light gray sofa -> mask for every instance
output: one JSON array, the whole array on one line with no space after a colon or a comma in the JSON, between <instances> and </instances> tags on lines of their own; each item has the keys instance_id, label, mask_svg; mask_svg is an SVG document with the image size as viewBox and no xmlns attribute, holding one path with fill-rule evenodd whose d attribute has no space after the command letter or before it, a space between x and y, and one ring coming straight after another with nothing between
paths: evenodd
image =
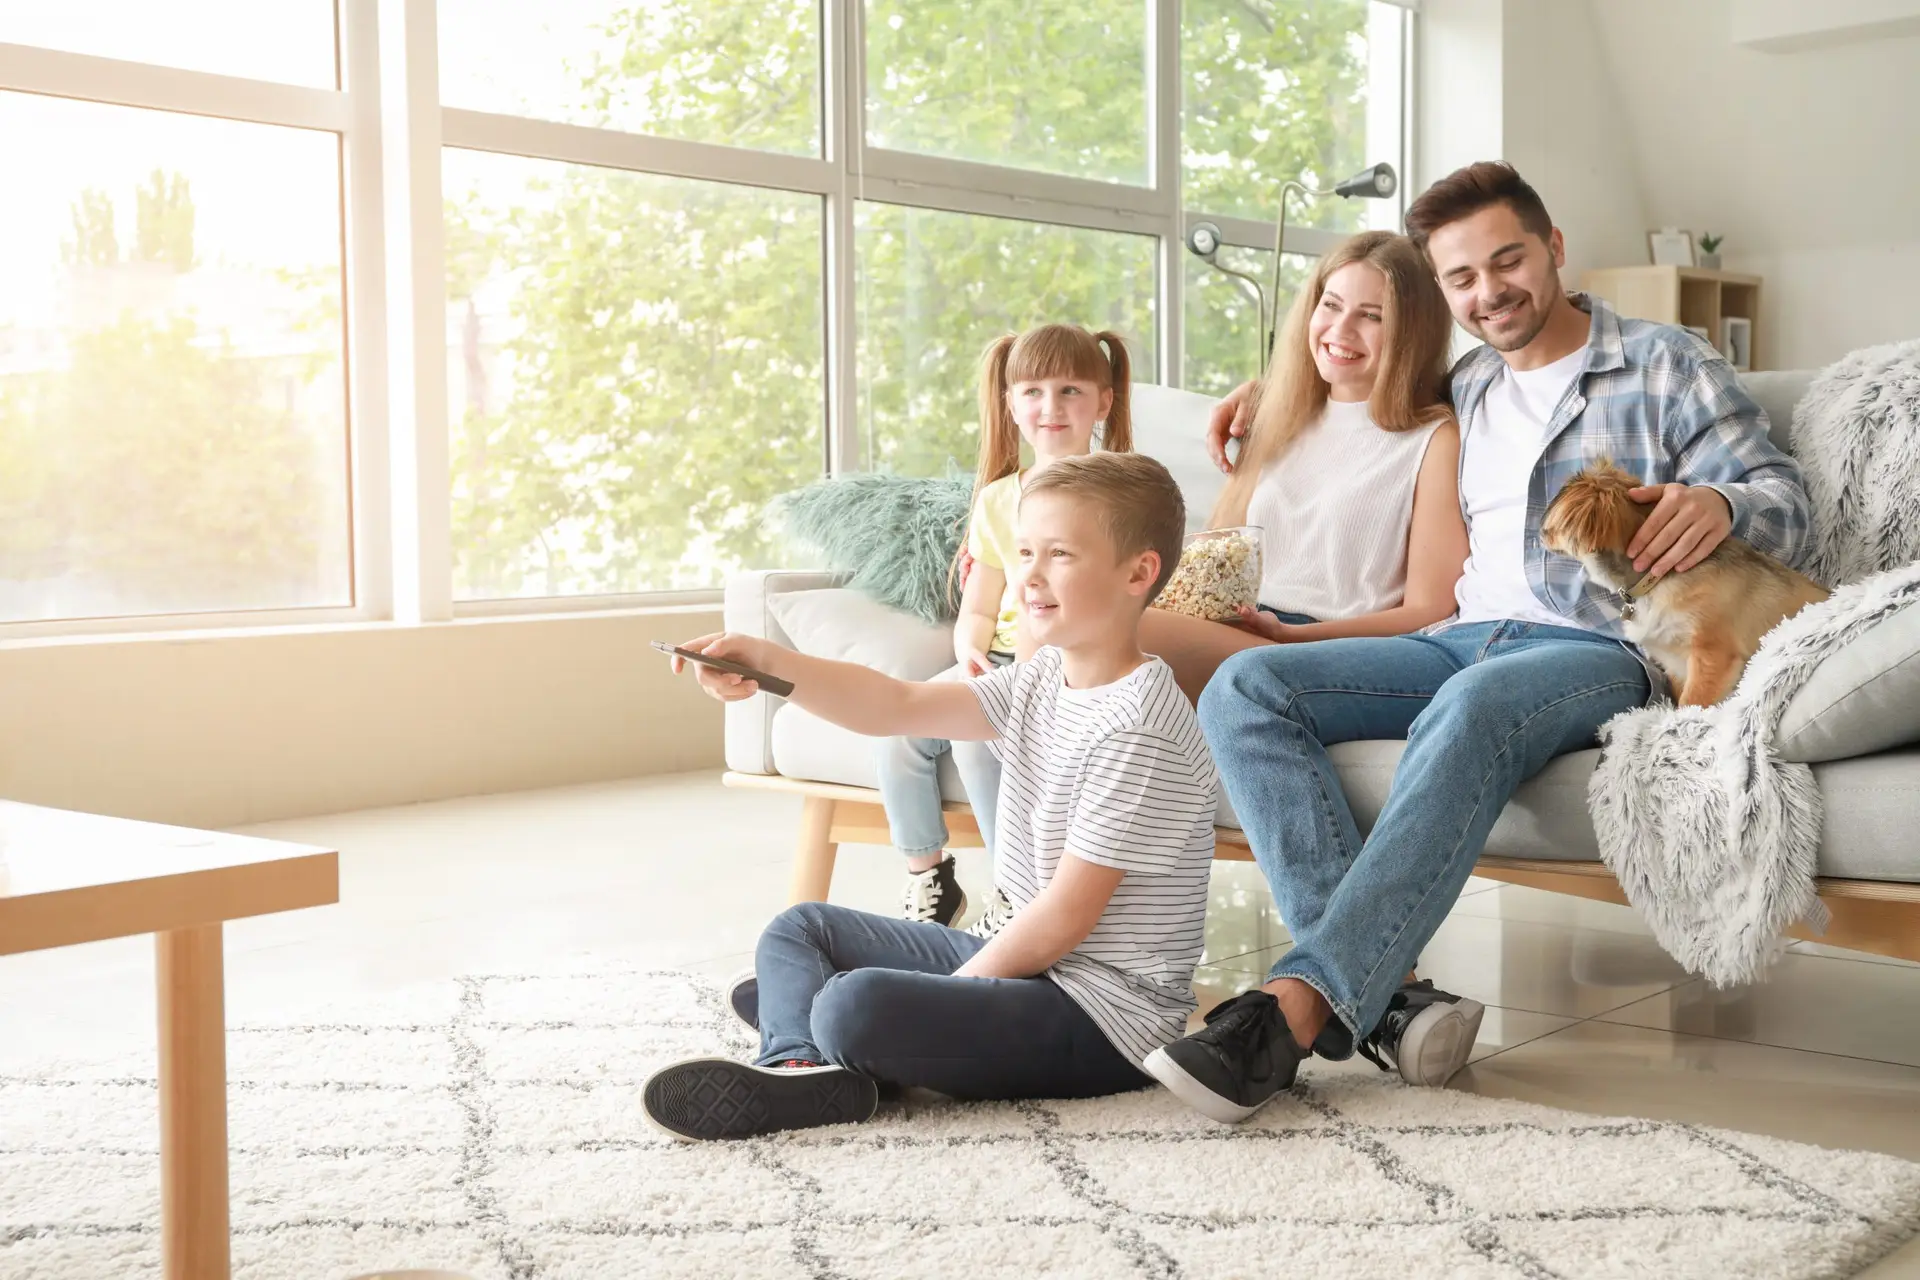
<instances>
[{"instance_id":1,"label":"light gray sofa","mask_svg":"<svg viewBox=\"0 0 1920 1280\"><path fill-rule=\"evenodd\" d=\"M1813 765L1825 800L1826 824L1817 864L1834 921L1823 941L1920 960L1920 748L1908 748ZM808 797L794 882L794 898L825 898L837 842L884 843L869 742L776 699L761 697L727 707L725 739L729 784L793 791ZM1587 782L1599 753L1587 750L1560 758L1518 790L1489 837L1481 874L1603 900L1622 901L1617 884L1601 864L1586 805ZM1136 389L1136 447L1166 463L1180 482L1194 520L1208 510L1224 479L1207 462L1202 436L1212 400L1190 393L1143 385ZM780 622L798 603L781 597L834 588L834 578L822 573L773 571L739 574L726 586L725 625L730 630L800 647ZM1404 742L1364 741L1335 746L1331 752L1358 823L1365 832L1383 806ZM901 617L897 642L869 617L860 626L866 655L877 645L916 650L894 673L924 679L952 661L941 635ZM1775 442L1787 449L1792 410L1814 377L1810 371L1747 374L1746 387L1768 413ZM964 792L948 761L942 773L958 844L967 843ZM1237 819L1223 798L1218 816L1221 857L1246 857Z\"/></svg>"}]
</instances>

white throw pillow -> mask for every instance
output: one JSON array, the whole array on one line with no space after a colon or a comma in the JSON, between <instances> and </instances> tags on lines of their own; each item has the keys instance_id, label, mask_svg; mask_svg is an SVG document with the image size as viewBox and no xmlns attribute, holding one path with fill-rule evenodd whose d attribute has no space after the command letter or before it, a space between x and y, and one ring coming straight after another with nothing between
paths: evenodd
<instances>
[{"instance_id":1,"label":"white throw pillow","mask_svg":"<svg viewBox=\"0 0 1920 1280\"><path fill-rule=\"evenodd\" d=\"M1781 759L1792 762L1813 763L1865 755L1920 741L1920 602L1889 615L1825 659L1784 709L1775 742Z\"/></svg>"},{"instance_id":2,"label":"white throw pillow","mask_svg":"<svg viewBox=\"0 0 1920 1280\"><path fill-rule=\"evenodd\" d=\"M809 656L864 665L900 679L926 680L955 664L951 627L928 624L906 613L889 608L850 588L825 588L769 596L768 607L796 650Z\"/></svg>"},{"instance_id":3,"label":"white throw pillow","mask_svg":"<svg viewBox=\"0 0 1920 1280\"><path fill-rule=\"evenodd\" d=\"M1189 532L1202 529L1225 483L1226 477L1214 467L1207 454L1205 440L1208 419L1217 400L1197 393L1142 383L1131 388L1134 450L1154 458L1166 466L1183 493Z\"/></svg>"}]
</instances>

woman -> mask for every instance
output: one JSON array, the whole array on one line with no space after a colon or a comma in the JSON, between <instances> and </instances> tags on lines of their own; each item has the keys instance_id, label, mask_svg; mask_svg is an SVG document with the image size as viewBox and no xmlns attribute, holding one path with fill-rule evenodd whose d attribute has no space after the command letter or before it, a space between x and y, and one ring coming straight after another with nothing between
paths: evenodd
<instances>
[{"instance_id":1,"label":"woman","mask_svg":"<svg viewBox=\"0 0 1920 1280\"><path fill-rule=\"evenodd\" d=\"M1263 574L1258 609L1243 609L1236 623L1218 623L1150 609L1142 627L1142 647L1168 661L1186 695L1195 700L1221 662L1239 650L1262 644L1409 633L1449 616L1469 545L1457 495L1458 428L1444 400L1451 321L1442 294L1420 252L1402 235L1366 231L1328 252L1297 296L1275 348L1234 473L1211 514L1210 528L1255 525L1262 530Z\"/></svg>"}]
</instances>

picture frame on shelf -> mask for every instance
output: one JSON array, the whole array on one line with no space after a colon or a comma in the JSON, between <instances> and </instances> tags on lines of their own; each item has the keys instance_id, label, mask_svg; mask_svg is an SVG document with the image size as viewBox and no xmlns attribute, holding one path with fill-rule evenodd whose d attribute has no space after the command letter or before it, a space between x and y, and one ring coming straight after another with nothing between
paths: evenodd
<instances>
[{"instance_id":1,"label":"picture frame on shelf","mask_svg":"<svg viewBox=\"0 0 1920 1280\"><path fill-rule=\"evenodd\" d=\"M1752 369L1752 322L1749 318L1734 316L1725 316L1721 318L1722 350L1726 358L1736 371L1746 372Z\"/></svg>"},{"instance_id":2,"label":"picture frame on shelf","mask_svg":"<svg viewBox=\"0 0 1920 1280\"><path fill-rule=\"evenodd\" d=\"M1690 231L1674 228L1662 228L1648 232L1649 251L1651 265L1662 266L1692 267L1697 264L1693 237Z\"/></svg>"}]
</instances>

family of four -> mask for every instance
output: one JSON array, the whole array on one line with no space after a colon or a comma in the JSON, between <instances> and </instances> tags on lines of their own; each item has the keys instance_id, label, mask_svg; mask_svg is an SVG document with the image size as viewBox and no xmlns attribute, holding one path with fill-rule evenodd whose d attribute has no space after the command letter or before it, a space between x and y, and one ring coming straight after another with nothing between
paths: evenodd
<instances>
[{"instance_id":1,"label":"family of four","mask_svg":"<svg viewBox=\"0 0 1920 1280\"><path fill-rule=\"evenodd\" d=\"M792 682L800 706L876 739L884 801L909 872L905 920L809 902L775 918L729 1004L761 1037L754 1063L704 1057L663 1067L642 1090L648 1119L681 1138L729 1138L872 1117L882 1089L919 1086L962 1098L1087 1097L1161 1084L1210 1118L1235 1123L1290 1086L1302 1061L1362 1054L1414 1084L1442 1085L1468 1058L1483 1009L1414 976L1419 953L1453 905L1506 801L1554 756L1592 746L1602 722L1655 696L1661 680L1621 637L1619 600L1539 539L1545 508L1567 478L1603 455L1642 478L1651 512L1629 553L1643 574L1688 570L1731 534L1792 565L1811 549L1807 498L1796 464L1769 444L1766 420L1716 351L1684 330L1620 317L1602 302L1562 289L1563 243L1537 193L1508 165L1482 161L1442 178L1408 209L1408 236L1364 232L1328 254L1296 299L1264 380L1236 390L1213 415L1211 450L1231 476L1210 523L1258 525L1265 539L1261 606L1226 626L1151 608L1179 561L1186 519L1181 493L1160 463L1132 452L1126 353L1118 337L1055 324L994 344L984 361L981 453L953 672L916 684L729 634L693 646ZM1216 766L1293 940L1263 985L1215 1009L1188 1035L1213 846ZM994 857L994 891L969 931L941 816L936 764L951 749ZM1326 749L1359 738L1407 741L1385 807L1363 841ZM726 701L753 695L753 681L701 667L702 686ZM1447 371L1450 319L1484 342Z\"/></svg>"}]
</instances>

